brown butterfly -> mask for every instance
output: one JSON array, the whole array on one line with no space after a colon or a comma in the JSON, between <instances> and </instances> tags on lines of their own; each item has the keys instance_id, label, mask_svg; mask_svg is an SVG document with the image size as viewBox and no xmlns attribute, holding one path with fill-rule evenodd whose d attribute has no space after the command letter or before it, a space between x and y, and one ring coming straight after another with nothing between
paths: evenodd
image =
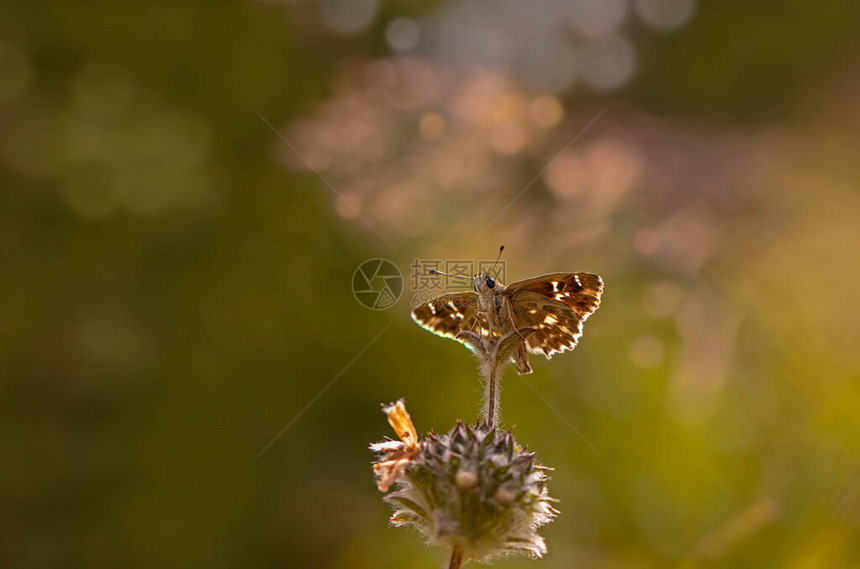
<instances>
[{"instance_id":1,"label":"brown butterfly","mask_svg":"<svg viewBox=\"0 0 860 569\"><path fill-rule=\"evenodd\" d=\"M582 333L582 324L599 306L603 289L602 278L594 274L581 272L577 273L552 273L504 285L485 273L479 273L472 278L473 290L445 294L420 305L412 311L412 317L418 324L436 334L457 340L469 346L466 335L472 333L496 342L507 335L523 329L532 329L512 357L521 375L532 372L526 351L545 355L548 359L555 353L574 349Z\"/></svg>"}]
</instances>

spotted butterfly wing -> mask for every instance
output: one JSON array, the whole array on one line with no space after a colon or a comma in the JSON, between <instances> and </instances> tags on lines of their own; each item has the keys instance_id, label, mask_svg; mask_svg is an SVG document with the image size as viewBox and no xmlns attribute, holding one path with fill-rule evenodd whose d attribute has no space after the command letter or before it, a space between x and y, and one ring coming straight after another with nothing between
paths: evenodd
<instances>
[{"instance_id":1,"label":"spotted butterfly wing","mask_svg":"<svg viewBox=\"0 0 860 569\"><path fill-rule=\"evenodd\" d=\"M475 329L479 330L487 328L485 317L477 312L479 298L475 292L465 291L441 295L416 307L412 312L412 319L424 328L438 335L463 341L456 337L458 333Z\"/></svg>"},{"instance_id":2,"label":"spotted butterfly wing","mask_svg":"<svg viewBox=\"0 0 860 569\"><path fill-rule=\"evenodd\" d=\"M599 307L603 289L603 280L595 274L581 273L553 273L513 283L506 288L505 292L512 310L516 328L529 327L537 329L526 340L526 346L530 352L544 355L549 359L552 354L574 349L581 335L583 322Z\"/></svg>"}]
</instances>

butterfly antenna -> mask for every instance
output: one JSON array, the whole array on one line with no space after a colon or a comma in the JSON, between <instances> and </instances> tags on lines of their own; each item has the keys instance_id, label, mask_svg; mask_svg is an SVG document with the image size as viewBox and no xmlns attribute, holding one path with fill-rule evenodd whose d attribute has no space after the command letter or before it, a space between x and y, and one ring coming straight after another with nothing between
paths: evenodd
<instances>
[{"instance_id":1,"label":"butterfly antenna","mask_svg":"<svg viewBox=\"0 0 860 569\"><path fill-rule=\"evenodd\" d=\"M451 278L457 278L466 280L471 282L471 278L463 275L451 274L446 273L433 269L429 270L429 274L440 275L445 276Z\"/></svg>"},{"instance_id":2,"label":"butterfly antenna","mask_svg":"<svg viewBox=\"0 0 860 569\"><path fill-rule=\"evenodd\" d=\"M504 245L500 245L499 252L496 260L495 261L493 266L491 267L490 271L491 275L492 273L500 259L502 253L504 249Z\"/></svg>"}]
</instances>

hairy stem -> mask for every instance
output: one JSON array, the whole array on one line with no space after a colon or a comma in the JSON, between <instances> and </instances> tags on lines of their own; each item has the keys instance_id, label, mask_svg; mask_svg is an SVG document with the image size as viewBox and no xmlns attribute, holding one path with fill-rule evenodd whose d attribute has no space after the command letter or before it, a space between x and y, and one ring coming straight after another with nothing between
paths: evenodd
<instances>
[{"instance_id":1,"label":"hairy stem","mask_svg":"<svg viewBox=\"0 0 860 569\"><path fill-rule=\"evenodd\" d=\"M449 569L458 569L462 566L463 562L463 552L461 546L454 546L449 564Z\"/></svg>"},{"instance_id":2,"label":"hairy stem","mask_svg":"<svg viewBox=\"0 0 860 569\"><path fill-rule=\"evenodd\" d=\"M499 421L499 383L501 366L489 365L485 371L488 372L484 374L485 386L484 419L488 427L495 427Z\"/></svg>"}]
</instances>

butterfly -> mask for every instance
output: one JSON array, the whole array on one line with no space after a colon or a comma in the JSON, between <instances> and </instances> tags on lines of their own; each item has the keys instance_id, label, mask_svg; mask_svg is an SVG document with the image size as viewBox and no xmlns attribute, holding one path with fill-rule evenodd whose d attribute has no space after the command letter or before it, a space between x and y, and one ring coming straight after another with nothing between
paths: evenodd
<instances>
[{"instance_id":1,"label":"butterfly","mask_svg":"<svg viewBox=\"0 0 860 569\"><path fill-rule=\"evenodd\" d=\"M532 372L527 353L544 354L549 360L553 354L574 349L582 333L583 322L599 307L604 285L600 276L584 272L571 273L552 273L515 282L505 286L486 273L479 273L472 278L473 290L441 295L418 306L412 312L412 319L426 329L438 335L455 339L471 347L467 336L476 334L490 341L497 342L507 335L526 329L534 330L525 336L511 358L516 364L521 375Z\"/></svg>"}]
</instances>

